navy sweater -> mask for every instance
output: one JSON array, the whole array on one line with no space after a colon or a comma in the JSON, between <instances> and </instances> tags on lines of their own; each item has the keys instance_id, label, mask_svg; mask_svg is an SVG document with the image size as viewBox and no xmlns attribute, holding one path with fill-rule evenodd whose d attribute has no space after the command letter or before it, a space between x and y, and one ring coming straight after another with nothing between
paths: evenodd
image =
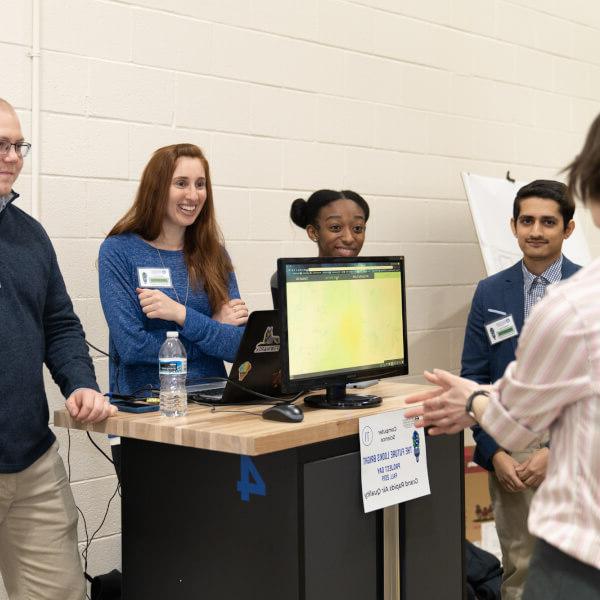
<instances>
[{"instance_id":1,"label":"navy sweater","mask_svg":"<svg viewBox=\"0 0 600 600\"><path fill-rule=\"evenodd\" d=\"M97 389L93 366L85 344L83 330L67 293L51 242L40 224L14 205L10 204L0 212L0 336L0 473L10 473L22 471L38 459L51 445L55 438L48 425L49 413L43 378L44 362L64 396L81 387ZM13 193L13 200L19 195Z\"/></svg>"}]
</instances>

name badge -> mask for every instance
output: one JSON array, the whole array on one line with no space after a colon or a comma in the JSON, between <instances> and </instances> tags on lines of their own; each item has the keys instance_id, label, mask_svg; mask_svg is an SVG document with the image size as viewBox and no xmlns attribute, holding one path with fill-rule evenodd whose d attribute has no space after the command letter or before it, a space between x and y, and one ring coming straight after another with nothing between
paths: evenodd
<instances>
[{"instance_id":1,"label":"name badge","mask_svg":"<svg viewBox=\"0 0 600 600\"><path fill-rule=\"evenodd\" d=\"M494 345L503 341L519 335L512 315L507 316L486 324L485 323L485 328L490 344Z\"/></svg>"},{"instance_id":2,"label":"name badge","mask_svg":"<svg viewBox=\"0 0 600 600\"><path fill-rule=\"evenodd\" d=\"M144 288L172 288L171 272L169 268L160 268L138 267L138 279L139 287Z\"/></svg>"}]
</instances>

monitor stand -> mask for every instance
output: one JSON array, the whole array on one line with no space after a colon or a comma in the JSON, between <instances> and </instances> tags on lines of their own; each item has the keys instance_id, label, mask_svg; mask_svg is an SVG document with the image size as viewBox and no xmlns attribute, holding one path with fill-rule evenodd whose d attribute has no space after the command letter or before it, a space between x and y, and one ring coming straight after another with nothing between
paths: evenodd
<instances>
[{"instance_id":1,"label":"monitor stand","mask_svg":"<svg viewBox=\"0 0 600 600\"><path fill-rule=\"evenodd\" d=\"M347 394L345 385L332 385L325 388L326 394L309 395L304 398L304 403L308 406L319 408L338 409L347 409L368 408L378 406L382 401L381 397L373 395L369 395Z\"/></svg>"}]
</instances>

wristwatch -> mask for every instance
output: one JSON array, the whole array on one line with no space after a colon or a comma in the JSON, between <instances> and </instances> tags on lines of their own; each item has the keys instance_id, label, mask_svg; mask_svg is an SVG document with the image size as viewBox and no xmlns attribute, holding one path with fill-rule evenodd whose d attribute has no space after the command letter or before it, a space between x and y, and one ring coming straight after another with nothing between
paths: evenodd
<instances>
[{"instance_id":1,"label":"wristwatch","mask_svg":"<svg viewBox=\"0 0 600 600\"><path fill-rule=\"evenodd\" d=\"M468 415L476 421L477 419L473 410L473 403L476 397L482 395L490 398L490 392L486 390L477 389L470 394L466 401L465 410Z\"/></svg>"}]
</instances>

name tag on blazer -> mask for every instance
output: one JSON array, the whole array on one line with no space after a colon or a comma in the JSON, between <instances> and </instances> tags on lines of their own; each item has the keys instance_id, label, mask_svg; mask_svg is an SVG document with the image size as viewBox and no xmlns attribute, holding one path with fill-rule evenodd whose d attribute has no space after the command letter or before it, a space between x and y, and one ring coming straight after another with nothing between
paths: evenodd
<instances>
[{"instance_id":1,"label":"name tag on blazer","mask_svg":"<svg viewBox=\"0 0 600 600\"><path fill-rule=\"evenodd\" d=\"M171 288L172 286L171 272L169 268L161 268L139 267L137 268L138 275L138 283L140 288Z\"/></svg>"},{"instance_id":2,"label":"name tag on blazer","mask_svg":"<svg viewBox=\"0 0 600 600\"><path fill-rule=\"evenodd\" d=\"M519 335L512 315L508 315L484 325L490 344L493 345Z\"/></svg>"}]
</instances>

